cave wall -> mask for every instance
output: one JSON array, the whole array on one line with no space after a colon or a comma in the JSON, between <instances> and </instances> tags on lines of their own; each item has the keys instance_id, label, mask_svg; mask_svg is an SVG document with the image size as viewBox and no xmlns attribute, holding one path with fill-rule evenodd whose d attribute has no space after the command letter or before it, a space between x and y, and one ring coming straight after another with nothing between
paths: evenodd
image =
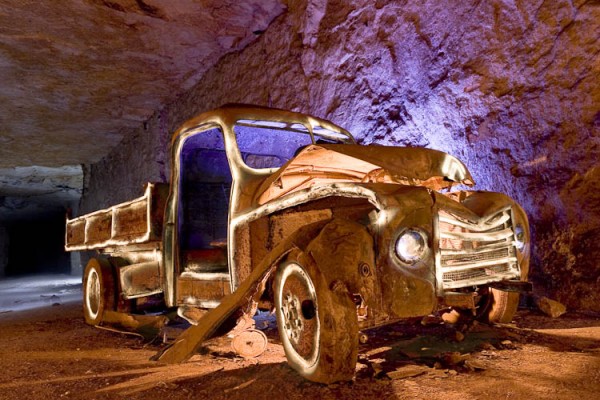
<instances>
[{"instance_id":1,"label":"cave wall","mask_svg":"<svg viewBox=\"0 0 600 400\"><path fill-rule=\"evenodd\" d=\"M537 292L544 292L574 308L600 311L600 295L596 292L600 281L600 184L600 82L600 1L520 0L425 2L356 0L350 3L336 0L289 1L287 12L274 21L260 39L239 52L226 56L189 92L159 111L139 129L130 133L110 155L87 169L81 212L90 211L141 195L142 184L148 180L167 181L169 172L167 151L170 135L181 122L197 113L230 102L251 103L301 111L327 118L349 129L364 144L415 145L439 149L459 157L469 166L479 189L505 192L523 204L530 217L534 236L532 276Z\"/></svg>"}]
</instances>

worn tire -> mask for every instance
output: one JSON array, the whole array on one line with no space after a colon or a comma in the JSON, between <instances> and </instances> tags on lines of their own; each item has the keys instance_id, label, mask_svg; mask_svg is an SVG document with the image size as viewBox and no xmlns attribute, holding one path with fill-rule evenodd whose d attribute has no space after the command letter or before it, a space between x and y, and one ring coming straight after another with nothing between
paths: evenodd
<instances>
[{"instance_id":1,"label":"worn tire","mask_svg":"<svg viewBox=\"0 0 600 400\"><path fill-rule=\"evenodd\" d=\"M490 304L486 316L486 321L492 323L510 323L512 320L517 310L519 303L519 292L508 292L490 288L488 296L490 296Z\"/></svg>"},{"instance_id":2,"label":"worn tire","mask_svg":"<svg viewBox=\"0 0 600 400\"><path fill-rule=\"evenodd\" d=\"M346 292L338 293L330 290L324 277L317 269L315 265L304 257L303 263L297 259L288 260L279 268L274 280L275 311L281 339L289 365L303 377L313 382L328 383L352 379L356 365L358 345L358 326L355 306Z\"/></svg>"},{"instance_id":3,"label":"worn tire","mask_svg":"<svg viewBox=\"0 0 600 400\"><path fill-rule=\"evenodd\" d=\"M110 264L107 260L93 258L87 263L83 277L83 307L85 322L93 326L101 324L103 317L104 310L113 310L116 304L115 291L115 283L113 277L112 268Z\"/></svg>"}]
</instances>

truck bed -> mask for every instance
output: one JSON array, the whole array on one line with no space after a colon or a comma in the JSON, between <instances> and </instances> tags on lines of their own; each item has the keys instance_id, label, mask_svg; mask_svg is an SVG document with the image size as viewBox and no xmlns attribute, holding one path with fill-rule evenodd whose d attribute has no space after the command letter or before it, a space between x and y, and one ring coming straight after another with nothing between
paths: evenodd
<instances>
[{"instance_id":1,"label":"truck bed","mask_svg":"<svg viewBox=\"0 0 600 400\"><path fill-rule=\"evenodd\" d=\"M162 235L164 211L168 194L168 185L163 183L148 183L142 197L72 219L67 219L66 226L65 248L67 251L90 250L116 246L147 243L160 240Z\"/></svg>"}]
</instances>

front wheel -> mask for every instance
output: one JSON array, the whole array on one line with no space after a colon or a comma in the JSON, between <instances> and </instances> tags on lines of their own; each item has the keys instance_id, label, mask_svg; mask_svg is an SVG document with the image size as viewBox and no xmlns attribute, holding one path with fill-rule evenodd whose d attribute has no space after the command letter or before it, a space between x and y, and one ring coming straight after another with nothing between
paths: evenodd
<instances>
[{"instance_id":1,"label":"front wheel","mask_svg":"<svg viewBox=\"0 0 600 400\"><path fill-rule=\"evenodd\" d=\"M83 307L85 322L93 326L98 325L102 322L104 311L113 309L115 305L115 286L111 267L108 261L94 258L91 258L86 267L83 277Z\"/></svg>"},{"instance_id":2,"label":"front wheel","mask_svg":"<svg viewBox=\"0 0 600 400\"><path fill-rule=\"evenodd\" d=\"M289 260L280 267L274 279L276 317L281 339L289 365L302 376L314 382L327 383L352 379L356 365L358 345L358 327L355 307L347 293L336 293L329 288L324 277L311 262L304 262L295 259Z\"/></svg>"},{"instance_id":3,"label":"front wheel","mask_svg":"<svg viewBox=\"0 0 600 400\"><path fill-rule=\"evenodd\" d=\"M510 323L512 320L518 308L519 300L519 292L509 292L491 288L488 295L490 303L489 308L485 316L485 321L493 323Z\"/></svg>"}]
</instances>

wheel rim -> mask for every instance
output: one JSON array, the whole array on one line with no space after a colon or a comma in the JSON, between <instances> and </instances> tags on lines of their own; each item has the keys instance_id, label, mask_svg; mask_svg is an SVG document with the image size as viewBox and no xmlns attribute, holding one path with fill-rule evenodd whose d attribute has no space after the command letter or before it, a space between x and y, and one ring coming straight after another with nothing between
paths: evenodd
<instances>
[{"instance_id":1,"label":"wheel rim","mask_svg":"<svg viewBox=\"0 0 600 400\"><path fill-rule=\"evenodd\" d=\"M291 263L286 265L278 276L276 288L276 304L278 324L281 334L282 343L289 361L304 369L308 369L316 364L319 353L320 327L318 311L318 303L315 288L310 278L301 266L295 263Z\"/></svg>"},{"instance_id":2,"label":"wheel rim","mask_svg":"<svg viewBox=\"0 0 600 400\"><path fill-rule=\"evenodd\" d=\"M86 294L85 298L87 311L92 319L96 319L99 313L101 297L101 293L100 280L97 272L95 269L91 269L88 274L86 284Z\"/></svg>"}]
</instances>

